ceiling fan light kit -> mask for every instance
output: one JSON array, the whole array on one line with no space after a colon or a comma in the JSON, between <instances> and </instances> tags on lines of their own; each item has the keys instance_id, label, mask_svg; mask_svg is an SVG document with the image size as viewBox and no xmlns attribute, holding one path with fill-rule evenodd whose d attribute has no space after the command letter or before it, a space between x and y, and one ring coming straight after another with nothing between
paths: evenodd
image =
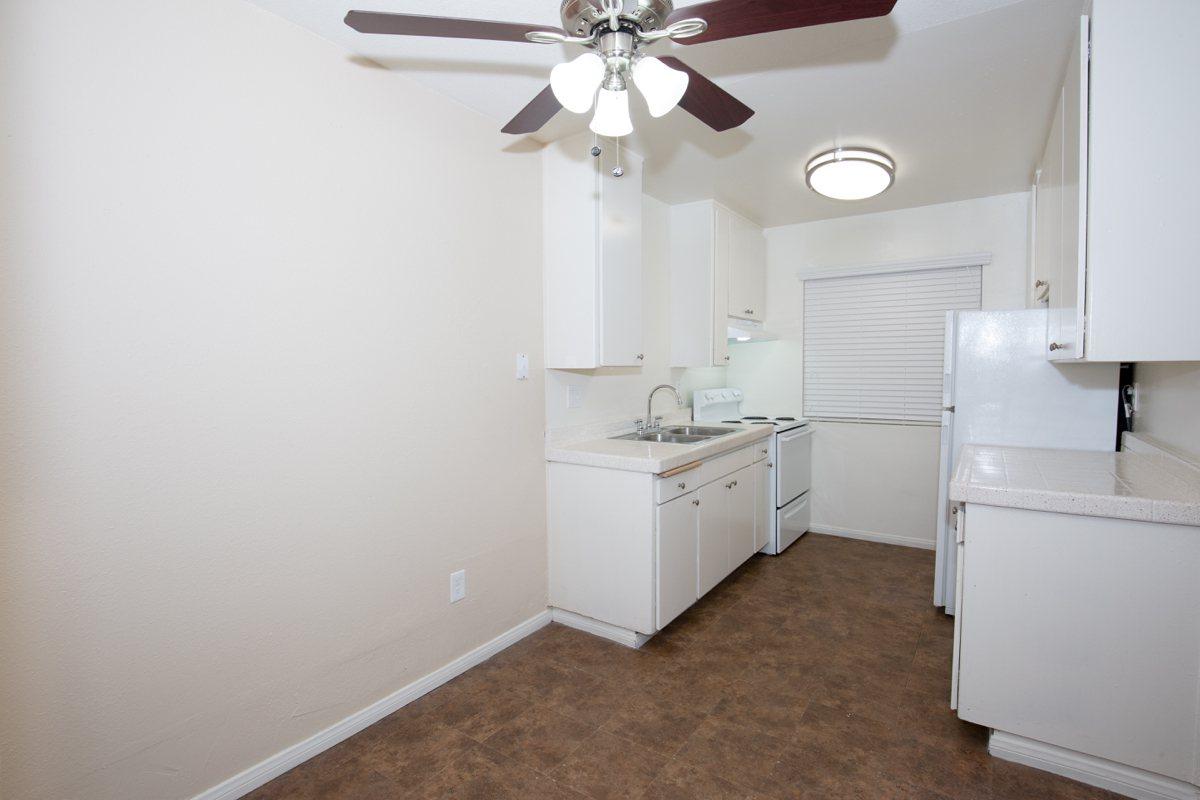
<instances>
[{"instance_id":1,"label":"ceiling fan light kit","mask_svg":"<svg viewBox=\"0 0 1200 800\"><path fill-rule=\"evenodd\" d=\"M629 135L633 132L633 127L630 112L628 91L616 90L601 87L596 105L596 113L589 127L595 133L601 136L616 138Z\"/></svg>"},{"instance_id":2,"label":"ceiling fan light kit","mask_svg":"<svg viewBox=\"0 0 1200 800\"><path fill-rule=\"evenodd\" d=\"M583 114L591 109L598 90L605 76L605 63L601 57L593 53L585 53L573 61L558 65L551 71L551 85L555 97L564 108L572 113Z\"/></svg>"},{"instance_id":3,"label":"ceiling fan light kit","mask_svg":"<svg viewBox=\"0 0 1200 800\"><path fill-rule=\"evenodd\" d=\"M895 180L896 164L891 157L879 151L865 148L836 148L817 155L808 162L806 169L806 182L810 189L830 199L846 201L864 200L881 194L892 186Z\"/></svg>"},{"instance_id":4,"label":"ceiling fan light kit","mask_svg":"<svg viewBox=\"0 0 1200 800\"><path fill-rule=\"evenodd\" d=\"M719 133L744 124L755 112L675 57L651 58L639 50L665 39L692 44L887 15L898 0L711 0L676 11L672 0L563 0L560 7L562 30L527 24L379 12L350 11L344 21L361 33L471 39L548 44L575 44L595 51L553 68L550 84L501 130L506 133L526 134L538 131L563 107L574 113L588 113L594 101L597 109L590 129L604 136L622 136L630 134L628 86L631 80L643 95L653 117L661 117L678 105Z\"/></svg>"}]
</instances>

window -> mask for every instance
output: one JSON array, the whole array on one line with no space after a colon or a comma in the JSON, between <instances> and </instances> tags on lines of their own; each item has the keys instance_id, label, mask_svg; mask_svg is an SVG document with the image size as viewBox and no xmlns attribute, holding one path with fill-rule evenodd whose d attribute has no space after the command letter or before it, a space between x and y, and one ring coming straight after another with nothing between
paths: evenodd
<instances>
[{"instance_id":1,"label":"window","mask_svg":"<svg viewBox=\"0 0 1200 800\"><path fill-rule=\"evenodd\" d=\"M946 311L980 309L982 267L970 266L809 279L805 281L804 318L804 415L815 419L936 423L941 419L944 347Z\"/></svg>"}]
</instances>

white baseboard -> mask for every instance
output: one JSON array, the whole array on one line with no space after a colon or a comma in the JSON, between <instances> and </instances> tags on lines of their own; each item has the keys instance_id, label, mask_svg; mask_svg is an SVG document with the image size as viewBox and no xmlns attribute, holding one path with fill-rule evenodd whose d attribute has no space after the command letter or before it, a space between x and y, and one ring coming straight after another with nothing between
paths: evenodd
<instances>
[{"instance_id":1,"label":"white baseboard","mask_svg":"<svg viewBox=\"0 0 1200 800\"><path fill-rule=\"evenodd\" d=\"M821 534L888 544L914 548L931 550L935 549L936 544L934 540L928 540L883 533L856 530L820 524L814 524L809 527L810 532Z\"/></svg>"},{"instance_id":2,"label":"white baseboard","mask_svg":"<svg viewBox=\"0 0 1200 800\"><path fill-rule=\"evenodd\" d=\"M350 737L444 684L550 623L552 614L547 609L472 651L303 741L286 749L197 796L192 800L235 800Z\"/></svg>"},{"instance_id":3,"label":"white baseboard","mask_svg":"<svg viewBox=\"0 0 1200 800\"><path fill-rule=\"evenodd\" d=\"M652 637L635 631L610 624L583 615L557 608L551 608L552 621L619 643L634 649L638 649Z\"/></svg>"},{"instance_id":4,"label":"white baseboard","mask_svg":"<svg viewBox=\"0 0 1200 800\"><path fill-rule=\"evenodd\" d=\"M1139 800L1197 800L1200 796L1200 787L1143 770L1001 731L992 731L989 742L989 753L995 757L1046 771Z\"/></svg>"}]
</instances>

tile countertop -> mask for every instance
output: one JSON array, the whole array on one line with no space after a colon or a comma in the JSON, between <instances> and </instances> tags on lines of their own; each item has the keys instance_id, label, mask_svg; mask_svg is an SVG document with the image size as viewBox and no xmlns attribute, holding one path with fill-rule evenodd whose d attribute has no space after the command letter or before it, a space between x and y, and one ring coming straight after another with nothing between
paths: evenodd
<instances>
[{"instance_id":1,"label":"tile countertop","mask_svg":"<svg viewBox=\"0 0 1200 800\"><path fill-rule=\"evenodd\" d=\"M1147 452L1100 452L971 445L964 446L949 490L952 501L1052 512L1195 526L1200 526L1200 469L1164 455Z\"/></svg>"},{"instance_id":2,"label":"tile countertop","mask_svg":"<svg viewBox=\"0 0 1200 800\"><path fill-rule=\"evenodd\" d=\"M650 443L604 438L566 444L547 444L546 461L657 474L700 460L711 458L767 438L775 432L772 425L747 425L723 423L682 423L734 429L738 432L695 444Z\"/></svg>"}]
</instances>

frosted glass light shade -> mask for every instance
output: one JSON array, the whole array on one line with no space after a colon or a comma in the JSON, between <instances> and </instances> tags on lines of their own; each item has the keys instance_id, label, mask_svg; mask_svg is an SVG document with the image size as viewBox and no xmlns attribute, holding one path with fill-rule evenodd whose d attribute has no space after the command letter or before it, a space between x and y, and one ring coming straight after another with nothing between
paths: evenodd
<instances>
[{"instance_id":1,"label":"frosted glass light shade","mask_svg":"<svg viewBox=\"0 0 1200 800\"><path fill-rule=\"evenodd\" d=\"M585 113L591 109L597 91L605 75L605 64L601 57L593 53L585 53L572 61L555 66L551 73L551 87L558 102L569 111L580 114Z\"/></svg>"},{"instance_id":2,"label":"frosted glass light shade","mask_svg":"<svg viewBox=\"0 0 1200 800\"><path fill-rule=\"evenodd\" d=\"M598 135L615 138L630 135L633 131L633 127L630 112L628 91L614 91L602 88L599 92L595 115L590 125L590 129Z\"/></svg>"},{"instance_id":3,"label":"frosted glass light shade","mask_svg":"<svg viewBox=\"0 0 1200 800\"><path fill-rule=\"evenodd\" d=\"M809 187L821 195L838 200L861 200L876 196L890 188L895 178L895 162L888 156L876 151L859 148L841 148L817 155L806 166L806 179Z\"/></svg>"},{"instance_id":4,"label":"frosted glass light shade","mask_svg":"<svg viewBox=\"0 0 1200 800\"><path fill-rule=\"evenodd\" d=\"M663 116L676 107L686 92L690 81L690 76L686 73L667 66L657 58L643 57L633 67L633 80L647 101L651 115L657 118Z\"/></svg>"}]
</instances>

